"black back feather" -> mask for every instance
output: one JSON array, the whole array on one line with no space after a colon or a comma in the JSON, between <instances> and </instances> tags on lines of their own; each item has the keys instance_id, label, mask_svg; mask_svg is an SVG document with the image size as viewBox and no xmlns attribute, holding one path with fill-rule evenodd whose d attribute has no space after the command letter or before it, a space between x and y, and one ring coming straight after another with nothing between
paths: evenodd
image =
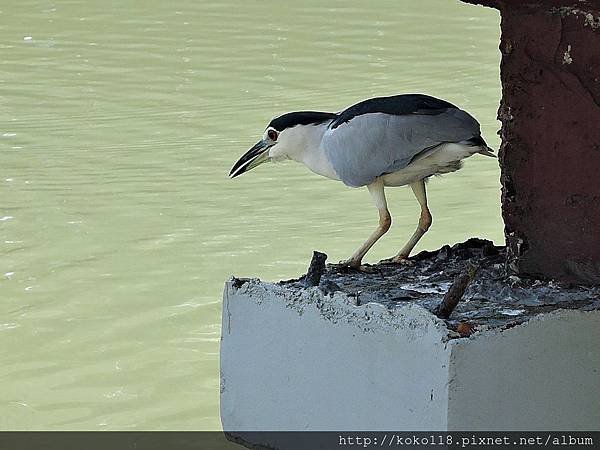
<instances>
[{"instance_id":1,"label":"black back feather","mask_svg":"<svg viewBox=\"0 0 600 450\"><path fill-rule=\"evenodd\" d=\"M452 108L456 109L456 106L446 101L422 94L404 94L395 96L372 98L358 103L348 108L340 113L330 126L333 129L349 121L357 116L372 113L383 113L393 115L422 114L427 114L436 115Z\"/></svg>"}]
</instances>

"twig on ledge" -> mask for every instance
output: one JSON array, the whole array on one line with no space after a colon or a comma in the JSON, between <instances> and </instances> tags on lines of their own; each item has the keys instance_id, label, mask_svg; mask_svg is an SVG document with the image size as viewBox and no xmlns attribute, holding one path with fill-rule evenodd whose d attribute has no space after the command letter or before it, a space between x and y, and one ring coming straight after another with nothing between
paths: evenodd
<instances>
[{"instance_id":1,"label":"twig on ledge","mask_svg":"<svg viewBox=\"0 0 600 450\"><path fill-rule=\"evenodd\" d=\"M470 263L467 271L457 276L446 293L442 301L435 311L436 316L442 319L448 319L455 308L462 298L467 288L474 278L479 267Z\"/></svg>"},{"instance_id":2,"label":"twig on ledge","mask_svg":"<svg viewBox=\"0 0 600 450\"><path fill-rule=\"evenodd\" d=\"M320 282L321 277L324 272L326 267L325 262L327 259L327 255L323 253L317 251L313 251L313 255L306 275L304 281L304 286L307 287L318 286Z\"/></svg>"}]
</instances>

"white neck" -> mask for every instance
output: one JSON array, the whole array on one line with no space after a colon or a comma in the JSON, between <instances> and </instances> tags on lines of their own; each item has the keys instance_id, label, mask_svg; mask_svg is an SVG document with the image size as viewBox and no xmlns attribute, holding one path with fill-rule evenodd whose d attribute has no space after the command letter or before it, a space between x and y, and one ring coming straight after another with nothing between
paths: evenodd
<instances>
[{"instance_id":1,"label":"white neck","mask_svg":"<svg viewBox=\"0 0 600 450\"><path fill-rule=\"evenodd\" d=\"M277 144L270 149L270 157L274 159L290 159L302 163L312 171L320 175L337 180L339 179L335 173L320 146L323 136L327 129L329 122L315 125L300 125L285 130L281 133Z\"/></svg>"}]
</instances>

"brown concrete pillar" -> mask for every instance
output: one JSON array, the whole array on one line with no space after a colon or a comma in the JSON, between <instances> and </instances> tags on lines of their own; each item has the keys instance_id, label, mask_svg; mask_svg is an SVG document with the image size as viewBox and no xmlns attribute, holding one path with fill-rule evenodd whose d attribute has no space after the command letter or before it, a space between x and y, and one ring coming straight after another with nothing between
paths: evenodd
<instances>
[{"instance_id":1,"label":"brown concrete pillar","mask_svg":"<svg viewBox=\"0 0 600 450\"><path fill-rule=\"evenodd\" d=\"M502 190L502 205L508 251L508 268L518 274L581 283L600 283L600 0L462 0L499 9L501 13L501 76L503 95L498 115L502 123L500 158Z\"/></svg>"}]
</instances>

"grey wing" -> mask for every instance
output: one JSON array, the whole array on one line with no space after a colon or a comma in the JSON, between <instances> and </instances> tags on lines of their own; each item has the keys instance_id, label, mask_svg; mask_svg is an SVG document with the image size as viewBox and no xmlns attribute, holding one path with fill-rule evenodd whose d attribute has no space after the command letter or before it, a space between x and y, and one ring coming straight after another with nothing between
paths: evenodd
<instances>
[{"instance_id":1,"label":"grey wing","mask_svg":"<svg viewBox=\"0 0 600 450\"><path fill-rule=\"evenodd\" d=\"M358 116L336 128L327 130L322 140L321 149L325 154L339 178L348 186L357 187L370 184L379 176L397 171L405 167L420 153L445 142L460 142L480 135L480 124L467 113L459 109L451 108L436 114L417 114L395 115L380 113L371 113Z\"/></svg>"}]
</instances>

